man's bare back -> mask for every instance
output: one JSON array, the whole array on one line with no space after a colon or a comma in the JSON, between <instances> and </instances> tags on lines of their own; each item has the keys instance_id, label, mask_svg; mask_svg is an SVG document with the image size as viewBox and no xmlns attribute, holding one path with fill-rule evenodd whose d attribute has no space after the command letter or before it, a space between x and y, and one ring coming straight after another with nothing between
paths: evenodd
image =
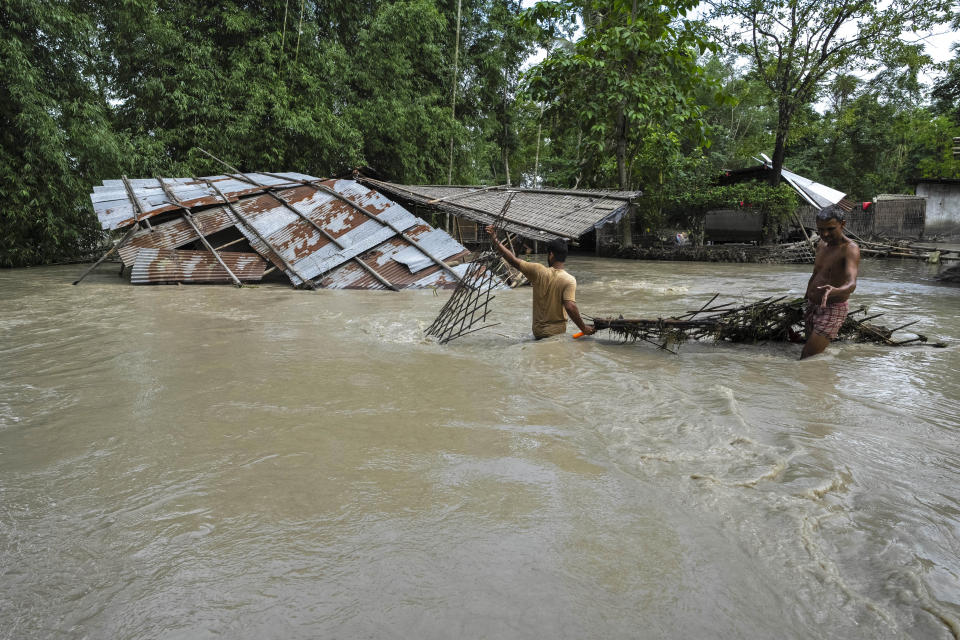
<instances>
[{"instance_id":1,"label":"man's bare back","mask_svg":"<svg viewBox=\"0 0 960 640\"><path fill-rule=\"evenodd\" d=\"M831 208L818 213L817 228L821 241L817 250L813 272L807 286L806 294L807 306L805 316L806 339L801 358L805 358L822 352L838 332L847 314L847 300L856 288L860 257L859 246L843 234L845 223L843 211Z\"/></svg>"}]
</instances>

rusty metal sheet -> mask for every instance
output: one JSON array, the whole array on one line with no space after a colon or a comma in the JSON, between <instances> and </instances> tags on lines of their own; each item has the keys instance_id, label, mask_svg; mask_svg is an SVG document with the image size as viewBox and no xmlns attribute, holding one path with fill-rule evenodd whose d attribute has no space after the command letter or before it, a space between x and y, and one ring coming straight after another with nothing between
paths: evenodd
<instances>
[{"instance_id":1,"label":"rusty metal sheet","mask_svg":"<svg viewBox=\"0 0 960 640\"><path fill-rule=\"evenodd\" d=\"M194 283L228 283L232 281L229 275L209 251L175 250L168 249L142 248L138 253L136 260L131 271L131 284L152 284L181 282ZM259 255L251 253L221 252L220 257L239 280L249 282L262 280L266 262Z\"/></svg>"},{"instance_id":2,"label":"rusty metal sheet","mask_svg":"<svg viewBox=\"0 0 960 640\"><path fill-rule=\"evenodd\" d=\"M143 229L133 236L118 252L123 263L127 266L133 265L141 248L159 248L174 249L199 239L191 226L182 217L159 225L154 225L152 229ZM207 236L232 226L236 224L236 220L231 212L223 206L199 212L193 215L194 222L202 233Z\"/></svg>"},{"instance_id":3,"label":"rusty metal sheet","mask_svg":"<svg viewBox=\"0 0 960 640\"><path fill-rule=\"evenodd\" d=\"M164 178L164 183L182 205L189 208L209 205L222 204L222 200L205 181L214 182L231 203L243 196L263 192L267 189L293 185L300 181L318 180L310 176L293 172L281 174L283 179L256 173L247 174L210 176L198 179L188 178ZM103 229L117 229L133 224L136 219L136 210L128 195L122 180L105 180L101 186L96 186L90 197L95 211ZM143 211L141 221L167 211L178 209L178 205L170 200L157 179L130 179L131 187Z\"/></svg>"},{"instance_id":4,"label":"rusty metal sheet","mask_svg":"<svg viewBox=\"0 0 960 640\"><path fill-rule=\"evenodd\" d=\"M278 173L274 173L268 174L256 172L240 174L248 180L260 185L270 188L278 188L294 186L302 182L315 181L319 179L308 175L294 172Z\"/></svg>"},{"instance_id":5,"label":"rusty metal sheet","mask_svg":"<svg viewBox=\"0 0 960 640\"><path fill-rule=\"evenodd\" d=\"M388 241L364 253L360 259L390 283L399 288L454 287L458 283L448 272L425 256L400 236L395 236ZM409 237L442 260L449 261L463 260L470 252L454 241L450 243L443 240L442 236L450 237L441 230L434 229L418 218L418 224L405 232ZM376 289L385 288L379 281L356 264L351 262L342 265L323 278L319 283L326 288ZM425 265L421 259L413 261L415 270L411 268L409 259L416 254L429 262ZM453 267L455 271L462 276L466 268ZM406 261L398 260L402 256ZM441 256L433 251L439 251Z\"/></svg>"},{"instance_id":6,"label":"rusty metal sheet","mask_svg":"<svg viewBox=\"0 0 960 640\"><path fill-rule=\"evenodd\" d=\"M276 194L290 205L269 194L243 199L235 205L261 236L267 239L270 245L305 278L312 279L395 236L396 232L384 223L388 221L399 229L406 229L421 221L404 209L382 197L376 198L370 190L352 181L326 181L325 185L338 191L369 210L373 217L365 215L331 194L306 186L282 190ZM257 235L241 224L239 228L257 251L265 255L268 249ZM281 261L270 260L286 273L295 286L302 282L299 276L284 269ZM335 238L336 242L331 242L302 217L307 218Z\"/></svg>"},{"instance_id":7,"label":"rusty metal sheet","mask_svg":"<svg viewBox=\"0 0 960 640\"><path fill-rule=\"evenodd\" d=\"M436 260L461 259L469 252L446 232L433 228L397 203L354 180L322 180L295 172L268 174L255 172L206 178L140 179L128 181L147 218L160 212L199 207L192 215L203 236L235 226L258 254L284 272L295 286L320 278L336 287L386 288L383 282L363 268L363 264L396 287L454 286L456 279ZM175 250L199 239L190 224L180 217L137 232L119 252L125 265L132 265L137 283L167 281L228 281L229 276L206 251ZM95 188L91 197L104 228L115 228L135 222L134 205L122 180L109 180ZM221 206L225 196L231 206Z\"/></svg>"}]
</instances>

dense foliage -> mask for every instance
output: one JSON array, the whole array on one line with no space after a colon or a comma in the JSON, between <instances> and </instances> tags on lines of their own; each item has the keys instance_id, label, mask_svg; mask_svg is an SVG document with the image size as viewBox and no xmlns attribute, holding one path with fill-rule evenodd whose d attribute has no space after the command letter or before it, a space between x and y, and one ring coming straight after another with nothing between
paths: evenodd
<instances>
[{"instance_id":1,"label":"dense foliage","mask_svg":"<svg viewBox=\"0 0 960 640\"><path fill-rule=\"evenodd\" d=\"M905 31L926 30L949 19L954 5L953 0L889 0L883 3L852 0L723 0L714 4L713 17L720 20L735 20L743 31L733 30L723 39L737 52L750 58L756 75L769 89L777 107L777 119L772 161L774 183L779 182L792 123L798 112L814 102L826 82L845 71L875 71L879 63L886 64L889 71L894 72L903 67L909 72L930 61L923 53L923 44L910 44L899 37Z\"/></svg>"},{"instance_id":2,"label":"dense foliage","mask_svg":"<svg viewBox=\"0 0 960 640\"><path fill-rule=\"evenodd\" d=\"M123 3L5 1L0 7L0 267L82 258L104 242L88 198L91 187L105 178L203 175L224 170L197 150L200 146L244 170L294 170L330 176L367 164L387 179L412 183L506 184L640 188L646 193L639 212L653 225L699 210L702 198L721 197L710 185L722 169L753 164L752 158L775 147L780 111L767 68L746 62L686 13L697 3L680 0L654 5L624 0L577 0L521 6L520 0L285 0L202 2L195 0L127 0ZM910 179L922 176L959 177L960 162L950 155L950 138L960 135L960 55L937 69L934 87L921 86L917 73L929 62L910 48L887 46L889 64L859 78L849 74L864 58L855 51L795 102L783 150L786 166L859 198L911 190ZM542 46L545 59L528 69L528 57Z\"/></svg>"}]
</instances>

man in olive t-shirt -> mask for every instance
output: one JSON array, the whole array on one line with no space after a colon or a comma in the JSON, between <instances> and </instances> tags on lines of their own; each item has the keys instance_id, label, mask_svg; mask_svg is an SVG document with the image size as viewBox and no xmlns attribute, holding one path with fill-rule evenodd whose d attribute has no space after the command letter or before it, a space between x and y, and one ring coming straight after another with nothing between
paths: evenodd
<instances>
[{"instance_id":1,"label":"man in olive t-shirt","mask_svg":"<svg viewBox=\"0 0 960 640\"><path fill-rule=\"evenodd\" d=\"M538 339L566 332L566 320L567 314L586 336L592 334L596 331L591 327L586 326L581 317L575 299L576 279L563 268L567 255L566 242L558 238L549 243L547 259L549 266L520 260L498 240L493 225L486 227L493 246L505 259L508 263L526 276L533 286L533 320L532 325L534 336Z\"/></svg>"}]
</instances>

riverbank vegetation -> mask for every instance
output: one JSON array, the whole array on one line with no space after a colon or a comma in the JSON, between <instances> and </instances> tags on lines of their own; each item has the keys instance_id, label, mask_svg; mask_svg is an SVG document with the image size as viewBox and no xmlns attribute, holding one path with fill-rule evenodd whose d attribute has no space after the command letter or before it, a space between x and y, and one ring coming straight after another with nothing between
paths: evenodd
<instances>
[{"instance_id":1,"label":"riverbank vegetation","mask_svg":"<svg viewBox=\"0 0 960 640\"><path fill-rule=\"evenodd\" d=\"M632 1L565 0L522 7L518 0L409 0L220 2L144 0L105 4L71 0L55 3L9 0L0 11L0 201L0 266L17 266L83 257L104 242L87 195L104 178L221 174L221 168L195 149L201 147L245 170L290 170L325 176L368 165L384 179L406 183L512 184L641 189L647 194L640 208L650 219L682 213L709 188L719 171L752 164L751 156L774 150L790 169L865 200L881 192L910 192L913 177L960 177L960 161L951 157L950 138L960 135L960 53L937 67L919 44L890 38L911 28L960 28L947 2L924 3L921 14L895 0L881 17L872 17L885 46L853 45L804 76L797 58L777 63L777 41L748 38L766 23L741 24L746 41L729 38L717 22L688 19L698 2L673 0L654 6ZM853 30L862 3L840 1L806 24L836 23ZM737 16L739 1L721 0L715 18ZM784 94L792 73L800 84Z\"/></svg>"}]
</instances>

